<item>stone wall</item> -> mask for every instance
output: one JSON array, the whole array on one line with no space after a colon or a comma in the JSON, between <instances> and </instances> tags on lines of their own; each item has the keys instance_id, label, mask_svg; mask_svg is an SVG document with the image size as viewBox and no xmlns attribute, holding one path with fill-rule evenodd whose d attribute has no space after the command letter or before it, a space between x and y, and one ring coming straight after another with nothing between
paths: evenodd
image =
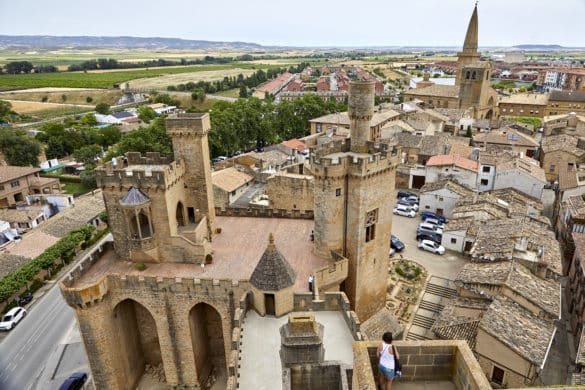
<instances>
[{"instance_id":1,"label":"stone wall","mask_svg":"<svg viewBox=\"0 0 585 390\"><path fill-rule=\"evenodd\" d=\"M458 390L488 390L492 388L486 378L465 341L440 340L442 341L430 340L428 341L398 341L394 342L400 356L400 360L403 366L401 382L445 381L451 381ZM354 342L353 347L354 355L353 381L352 389L375 389L378 375L376 351L380 341L376 342Z\"/></svg>"},{"instance_id":2,"label":"stone wall","mask_svg":"<svg viewBox=\"0 0 585 390\"><path fill-rule=\"evenodd\" d=\"M292 210L284 209L262 208L215 208L215 214L219 216L253 217L262 218L280 218L303 219L314 219L314 214L312 210Z\"/></svg>"},{"instance_id":3,"label":"stone wall","mask_svg":"<svg viewBox=\"0 0 585 390\"><path fill-rule=\"evenodd\" d=\"M288 368L283 371L283 390L347 390L351 389L351 367L335 361L330 361L322 363L307 365L299 365Z\"/></svg>"},{"instance_id":4,"label":"stone wall","mask_svg":"<svg viewBox=\"0 0 585 390\"><path fill-rule=\"evenodd\" d=\"M290 175L274 175L267 179L264 191L269 197L272 209L300 210L305 212L314 210L314 180L312 176Z\"/></svg>"}]
</instances>

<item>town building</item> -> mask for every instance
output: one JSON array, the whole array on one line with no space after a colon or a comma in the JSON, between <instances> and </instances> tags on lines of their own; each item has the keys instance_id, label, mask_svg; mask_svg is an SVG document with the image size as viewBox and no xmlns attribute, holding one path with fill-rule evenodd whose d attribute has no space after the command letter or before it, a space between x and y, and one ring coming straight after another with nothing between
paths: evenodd
<instances>
[{"instance_id":1,"label":"town building","mask_svg":"<svg viewBox=\"0 0 585 390\"><path fill-rule=\"evenodd\" d=\"M327 133L348 134L351 125L351 121L348 112L342 112L340 113L335 113L312 119L308 122L310 123L311 134L321 133L322 132ZM380 137L382 128L387 125L396 120L400 117L400 113L391 109L379 109L374 112L370 125L370 130L372 135L372 139L376 139Z\"/></svg>"},{"instance_id":2,"label":"town building","mask_svg":"<svg viewBox=\"0 0 585 390\"><path fill-rule=\"evenodd\" d=\"M265 98L266 94L271 95L275 95L284 90L288 83L292 81L295 77L294 75L288 72L285 72L274 79L269 81L262 85L256 88L252 95L254 97L261 99Z\"/></svg>"},{"instance_id":3,"label":"town building","mask_svg":"<svg viewBox=\"0 0 585 390\"><path fill-rule=\"evenodd\" d=\"M54 178L40 177L41 168L10 166L0 165L0 207L16 206L17 204L25 202L26 198L29 194L49 194L60 193L60 183L58 179Z\"/></svg>"},{"instance_id":4,"label":"town building","mask_svg":"<svg viewBox=\"0 0 585 390\"><path fill-rule=\"evenodd\" d=\"M426 178L425 183L433 183L442 180L452 180L470 189L475 189L477 180L478 165L477 161L454 155L437 155L430 158L426 163Z\"/></svg>"},{"instance_id":5,"label":"town building","mask_svg":"<svg viewBox=\"0 0 585 390\"><path fill-rule=\"evenodd\" d=\"M497 164L496 167L495 178L493 184L493 189L498 189L513 188L527 195L536 199L540 199L544 188L547 183L546 177L544 171L540 166L538 161L526 157L522 158L518 157L514 157L508 161Z\"/></svg>"},{"instance_id":6,"label":"town building","mask_svg":"<svg viewBox=\"0 0 585 390\"><path fill-rule=\"evenodd\" d=\"M228 168L212 172L211 179L213 184L214 204L216 208L227 208L243 194L253 183L254 177L233 167L228 167Z\"/></svg>"},{"instance_id":7,"label":"town building","mask_svg":"<svg viewBox=\"0 0 585 390\"><path fill-rule=\"evenodd\" d=\"M500 114L503 117L533 117L542 118L548 113L546 112L549 96L546 94L541 94L532 93L528 94L513 94L510 96L500 97L498 105Z\"/></svg>"},{"instance_id":8,"label":"town building","mask_svg":"<svg viewBox=\"0 0 585 390\"><path fill-rule=\"evenodd\" d=\"M563 69L544 69L539 72L537 82L537 88L545 92L562 91L585 91L585 69L565 68Z\"/></svg>"},{"instance_id":9,"label":"town building","mask_svg":"<svg viewBox=\"0 0 585 390\"><path fill-rule=\"evenodd\" d=\"M546 110L546 114L550 116L555 115L567 114L573 112L579 114L585 114L585 91L554 91L550 93Z\"/></svg>"},{"instance_id":10,"label":"town building","mask_svg":"<svg viewBox=\"0 0 585 390\"><path fill-rule=\"evenodd\" d=\"M544 137L540 146L540 160L542 168L544 169L547 181L552 182L559 180L559 176L566 172L570 173L576 171L577 165L585 161L585 148L577 137L565 134Z\"/></svg>"},{"instance_id":11,"label":"town building","mask_svg":"<svg viewBox=\"0 0 585 390\"><path fill-rule=\"evenodd\" d=\"M535 157L539 146L538 142L531 137L524 134L510 127L501 127L503 128L495 129L490 131L477 133L473 137L473 145L488 151L509 150L521 157Z\"/></svg>"},{"instance_id":12,"label":"town building","mask_svg":"<svg viewBox=\"0 0 585 390\"><path fill-rule=\"evenodd\" d=\"M461 185L456 182L449 180L440 181L429 183L431 182L426 183L420 190L419 196L420 202L419 206L421 211L430 211L443 216L449 219L452 217L452 212L457 202L460 198L473 196L474 192L468 188Z\"/></svg>"}]
</instances>

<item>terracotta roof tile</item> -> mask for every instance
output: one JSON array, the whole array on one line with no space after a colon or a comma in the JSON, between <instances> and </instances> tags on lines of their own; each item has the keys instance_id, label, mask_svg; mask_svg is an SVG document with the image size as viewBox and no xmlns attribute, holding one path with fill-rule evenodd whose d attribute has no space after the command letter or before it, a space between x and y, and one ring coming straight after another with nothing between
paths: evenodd
<instances>
[{"instance_id":1,"label":"terracotta roof tile","mask_svg":"<svg viewBox=\"0 0 585 390\"><path fill-rule=\"evenodd\" d=\"M234 191L254 179L253 177L245 173L240 171L233 167L231 167L221 170L212 172L212 184L227 192L231 192Z\"/></svg>"},{"instance_id":2,"label":"terracotta roof tile","mask_svg":"<svg viewBox=\"0 0 585 390\"><path fill-rule=\"evenodd\" d=\"M471 171L478 172L478 162L473 160L468 159L463 157L452 155L438 155L430 158L427 162L426 166L438 166L453 165Z\"/></svg>"}]
</instances>

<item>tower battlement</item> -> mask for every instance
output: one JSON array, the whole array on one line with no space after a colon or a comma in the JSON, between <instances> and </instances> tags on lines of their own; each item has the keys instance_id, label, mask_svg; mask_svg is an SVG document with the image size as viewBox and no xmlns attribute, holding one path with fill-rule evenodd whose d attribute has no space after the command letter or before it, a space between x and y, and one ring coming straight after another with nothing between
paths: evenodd
<instances>
[{"instance_id":1,"label":"tower battlement","mask_svg":"<svg viewBox=\"0 0 585 390\"><path fill-rule=\"evenodd\" d=\"M104 166L95 170L96 179L98 187L115 187L128 188L133 187L145 189L161 187L167 188L183 178L185 174L184 162L171 161L170 163L161 163L167 160L152 155L144 157L139 156L128 157L128 167L120 167L119 163L114 166L111 161Z\"/></svg>"},{"instance_id":2,"label":"tower battlement","mask_svg":"<svg viewBox=\"0 0 585 390\"><path fill-rule=\"evenodd\" d=\"M166 120L166 131L169 136L193 135L202 136L208 133L211 128L209 113L180 113L169 116Z\"/></svg>"},{"instance_id":3,"label":"tower battlement","mask_svg":"<svg viewBox=\"0 0 585 390\"><path fill-rule=\"evenodd\" d=\"M341 176L348 173L350 174L364 176L376 173L391 167L398 166L400 153L396 147L390 147L385 144L376 144L369 141L367 145L370 153L339 152L310 158L313 169L314 176Z\"/></svg>"}]
</instances>

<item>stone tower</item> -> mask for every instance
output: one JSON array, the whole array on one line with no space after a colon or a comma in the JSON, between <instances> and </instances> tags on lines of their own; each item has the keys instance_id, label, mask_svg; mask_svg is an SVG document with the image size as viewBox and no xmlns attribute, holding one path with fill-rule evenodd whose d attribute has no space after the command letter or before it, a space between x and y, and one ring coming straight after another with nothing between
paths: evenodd
<instances>
[{"instance_id":1,"label":"stone tower","mask_svg":"<svg viewBox=\"0 0 585 390\"><path fill-rule=\"evenodd\" d=\"M195 212L207 215L210 232L214 232L215 226L215 214L213 188L211 178L209 148L207 135L211 127L209 114L191 113L180 113L166 119L167 134L172 138L174 155L175 159L184 161L185 169L185 189L187 202L194 207L194 214L188 209L184 218L192 220Z\"/></svg>"},{"instance_id":2,"label":"stone tower","mask_svg":"<svg viewBox=\"0 0 585 390\"><path fill-rule=\"evenodd\" d=\"M459 96L460 108L466 109L472 107L474 111L472 117L480 119L490 119L495 116L495 111L496 102L490 80L491 72L491 64L488 62L476 62L463 66L461 75L462 77L459 87Z\"/></svg>"},{"instance_id":3,"label":"stone tower","mask_svg":"<svg viewBox=\"0 0 585 390\"><path fill-rule=\"evenodd\" d=\"M315 182L315 223L314 236L316 253L323 256L331 256L331 251L349 258L349 272L343 288L360 320L365 321L385 306L387 282L387 271L392 218L392 203L395 178L395 169L398 163L398 154L396 150L388 150L385 145L375 145L370 134L370 120L373 115L374 101L374 82L355 81L350 83L349 96L349 114L351 122L351 143L337 143L332 146L325 145L311 157Z\"/></svg>"},{"instance_id":4,"label":"stone tower","mask_svg":"<svg viewBox=\"0 0 585 390\"><path fill-rule=\"evenodd\" d=\"M458 63L456 77L456 85L459 85L462 79L462 70L465 65L471 64L479 61L480 56L478 52L478 23L477 4L476 4L469 23L462 51L458 53Z\"/></svg>"}]
</instances>

